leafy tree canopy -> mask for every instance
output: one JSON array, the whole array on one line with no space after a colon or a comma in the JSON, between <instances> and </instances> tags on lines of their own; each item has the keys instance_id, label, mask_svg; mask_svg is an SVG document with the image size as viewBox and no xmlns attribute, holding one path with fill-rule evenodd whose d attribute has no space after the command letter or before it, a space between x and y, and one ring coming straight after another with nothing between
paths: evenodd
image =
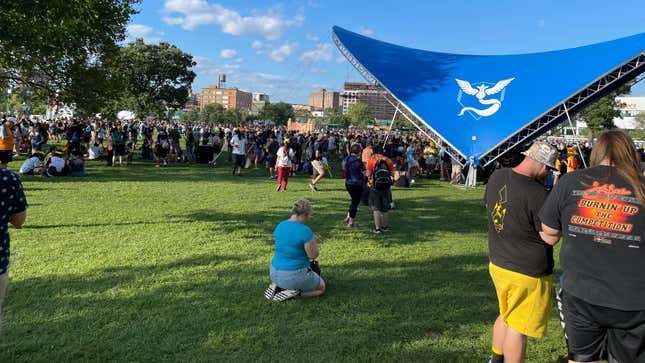
<instances>
[{"instance_id":1,"label":"leafy tree canopy","mask_svg":"<svg viewBox=\"0 0 645 363\"><path fill-rule=\"evenodd\" d=\"M270 120L276 123L276 125L286 125L288 120L294 118L294 111L292 105L283 102L279 102L274 104L267 104L260 110L258 118L264 120Z\"/></svg>"}]
</instances>

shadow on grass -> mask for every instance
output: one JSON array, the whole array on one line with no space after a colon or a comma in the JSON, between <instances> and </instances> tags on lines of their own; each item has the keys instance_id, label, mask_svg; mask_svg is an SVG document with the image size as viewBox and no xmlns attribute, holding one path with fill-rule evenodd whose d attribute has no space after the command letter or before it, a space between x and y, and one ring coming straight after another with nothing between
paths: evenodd
<instances>
[{"instance_id":1,"label":"shadow on grass","mask_svg":"<svg viewBox=\"0 0 645 363\"><path fill-rule=\"evenodd\" d=\"M268 267L247 264L236 256L203 255L160 265L126 266L96 270L86 274L49 276L13 281L8 300L5 335L0 343L0 361L269 361L302 361L302 357L314 357L322 361L484 361L490 345L477 339L488 328L497 314L496 300L487 273L487 257L478 255L445 256L422 262L380 262L367 259L346 264L323 265L323 276L328 284L327 295L317 299L277 303L264 300L262 294L268 282ZM451 344L457 338L460 344Z\"/></svg>"},{"instance_id":2,"label":"shadow on grass","mask_svg":"<svg viewBox=\"0 0 645 363\"><path fill-rule=\"evenodd\" d=\"M97 227L120 226L132 226L155 225L160 225L179 224L184 222L178 221L133 221L131 222L120 222L98 223L89 223L67 224L40 225L38 224L28 224L23 227L25 229L39 229L62 228L80 228ZM36 204L30 204L31 207Z\"/></svg>"}]
</instances>

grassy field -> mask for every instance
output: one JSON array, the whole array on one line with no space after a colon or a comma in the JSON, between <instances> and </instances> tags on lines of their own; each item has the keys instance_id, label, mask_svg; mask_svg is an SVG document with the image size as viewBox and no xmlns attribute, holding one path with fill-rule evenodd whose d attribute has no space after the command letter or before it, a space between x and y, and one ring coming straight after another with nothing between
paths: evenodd
<instances>
[{"instance_id":1,"label":"grassy field","mask_svg":"<svg viewBox=\"0 0 645 363\"><path fill-rule=\"evenodd\" d=\"M227 166L175 165L159 169L148 163L122 168L108 168L102 163L88 163L88 178L22 178L30 205L26 228L12 231L11 285L7 294L5 330L0 339L0 362L66 362L89 361L148 362L167 361L356 361L485 362L489 355L492 323L497 315L496 299L487 268L486 220L481 190L465 191L437 181L421 180L411 189L392 191L398 208L390 213L392 232L382 235L369 234L370 214L365 206L359 210L358 229L347 229L342 222L349 202L342 179L324 179L319 185L321 192L314 194L307 187L308 179L302 176L291 179L288 192L277 193L265 170L244 170L245 177L232 177ZM322 298L278 303L266 301L262 294L269 282L268 269L273 249L272 230L279 221L287 217L292 203L302 195L311 199L316 209L310 226L323 237L319 261L329 290ZM529 341L528 362L555 362L565 357L564 339L554 309L547 339Z\"/></svg>"}]
</instances>

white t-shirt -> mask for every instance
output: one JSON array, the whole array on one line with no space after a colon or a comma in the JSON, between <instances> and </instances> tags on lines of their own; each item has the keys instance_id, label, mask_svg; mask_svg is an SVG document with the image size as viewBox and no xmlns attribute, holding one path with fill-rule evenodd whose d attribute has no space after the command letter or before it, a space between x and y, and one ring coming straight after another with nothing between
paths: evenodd
<instances>
[{"instance_id":1,"label":"white t-shirt","mask_svg":"<svg viewBox=\"0 0 645 363\"><path fill-rule=\"evenodd\" d=\"M33 171L33 170L41 165L39 159L36 155L25 160L21 166L18 172L22 174L27 173Z\"/></svg>"},{"instance_id":2,"label":"white t-shirt","mask_svg":"<svg viewBox=\"0 0 645 363\"><path fill-rule=\"evenodd\" d=\"M238 135L234 135L231 139L231 145L233 146L232 153L238 155L245 155L246 153L246 144L247 142L245 138L239 138Z\"/></svg>"},{"instance_id":3,"label":"white t-shirt","mask_svg":"<svg viewBox=\"0 0 645 363\"><path fill-rule=\"evenodd\" d=\"M288 151L286 154L283 147L280 147L276 154L277 158L276 162L276 166L281 167L289 167L291 166L291 162L289 158Z\"/></svg>"}]
</instances>

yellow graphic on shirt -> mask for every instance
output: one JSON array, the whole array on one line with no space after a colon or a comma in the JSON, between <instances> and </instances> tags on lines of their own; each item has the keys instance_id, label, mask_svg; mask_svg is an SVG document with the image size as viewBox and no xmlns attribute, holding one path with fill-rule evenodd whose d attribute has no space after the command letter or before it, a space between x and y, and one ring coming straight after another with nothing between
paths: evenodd
<instances>
[{"instance_id":1,"label":"yellow graphic on shirt","mask_svg":"<svg viewBox=\"0 0 645 363\"><path fill-rule=\"evenodd\" d=\"M498 200L493 207L491 215L493 224L495 229L498 233L502 232L504 228L504 220L507 210L507 209L502 206L507 203L507 188L505 184L498 192Z\"/></svg>"}]
</instances>

